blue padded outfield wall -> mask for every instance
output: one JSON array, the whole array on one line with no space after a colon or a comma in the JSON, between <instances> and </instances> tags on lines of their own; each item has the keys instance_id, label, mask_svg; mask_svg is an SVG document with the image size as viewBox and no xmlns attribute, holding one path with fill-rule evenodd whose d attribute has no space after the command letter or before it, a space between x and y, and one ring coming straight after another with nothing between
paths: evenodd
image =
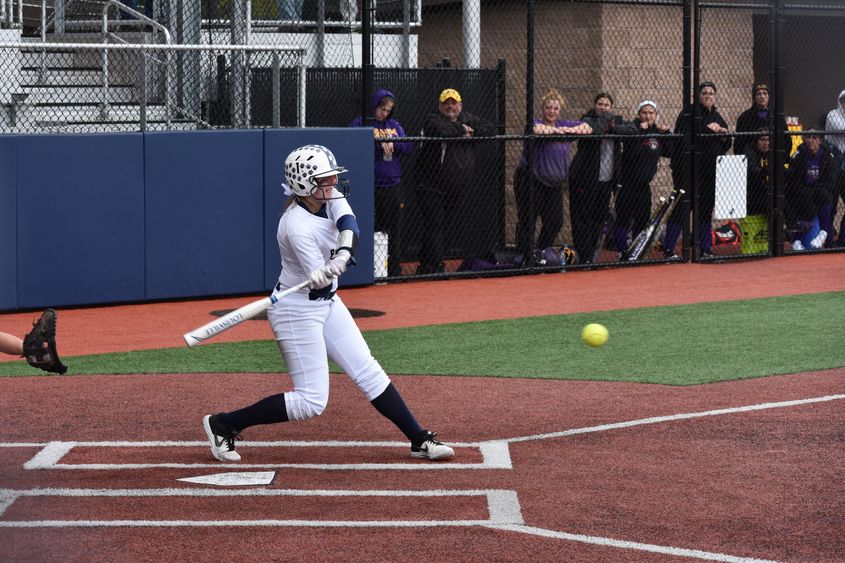
<instances>
[{"instance_id":1,"label":"blue padded outfield wall","mask_svg":"<svg viewBox=\"0 0 845 563\"><path fill-rule=\"evenodd\" d=\"M16 172L17 144L15 138L10 136L0 136L0 310L13 309L17 307L17 220L16 216L17 202L16 188L17 184Z\"/></svg>"},{"instance_id":2,"label":"blue padded outfield wall","mask_svg":"<svg viewBox=\"0 0 845 563\"><path fill-rule=\"evenodd\" d=\"M356 265L341 278L343 287L373 283L373 193L372 130L362 129L255 130L129 133L112 134L0 136L0 310L11 310L270 292L282 267L275 238L277 224L285 202L281 187L284 157L295 147L311 143L324 144L333 150L340 164L348 168L352 193L350 200L362 231Z\"/></svg>"}]
</instances>

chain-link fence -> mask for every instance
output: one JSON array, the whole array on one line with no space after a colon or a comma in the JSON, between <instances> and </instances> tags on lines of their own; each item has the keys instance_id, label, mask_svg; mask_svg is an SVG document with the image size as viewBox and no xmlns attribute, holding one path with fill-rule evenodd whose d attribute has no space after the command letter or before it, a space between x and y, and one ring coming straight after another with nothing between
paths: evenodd
<instances>
[{"instance_id":1,"label":"chain-link fence","mask_svg":"<svg viewBox=\"0 0 845 563\"><path fill-rule=\"evenodd\" d=\"M463 0L330 0L132 1L56 0L45 3L0 1L2 132L152 130L183 128L373 126L378 278L545 271L644 261L705 260L822 250L841 243L844 135L829 134L818 141L809 128L845 132L845 111L836 99L845 86L842 57L845 7L779 0L724 1L658 0Z\"/></svg>"},{"instance_id":2,"label":"chain-link fence","mask_svg":"<svg viewBox=\"0 0 845 563\"><path fill-rule=\"evenodd\" d=\"M717 85L718 112L724 119L731 134L722 137L732 141L731 153L718 157L717 178L700 175L699 188L699 223L704 225L710 204L710 194L715 184L715 233L728 236L731 229L739 232L738 252L783 253L837 247L836 233L841 231L842 209L839 205L845 173L845 162L841 155L845 146L837 135L812 134L824 131L829 112L835 118L826 126L830 130L845 130L845 119L835 119L844 112L837 99L845 84L842 80L845 65L833 53L845 46L840 30L845 22L845 6L779 2L735 3L725 1L700 3L695 51L700 54L696 67L700 84L710 80Z\"/></svg>"}]
</instances>

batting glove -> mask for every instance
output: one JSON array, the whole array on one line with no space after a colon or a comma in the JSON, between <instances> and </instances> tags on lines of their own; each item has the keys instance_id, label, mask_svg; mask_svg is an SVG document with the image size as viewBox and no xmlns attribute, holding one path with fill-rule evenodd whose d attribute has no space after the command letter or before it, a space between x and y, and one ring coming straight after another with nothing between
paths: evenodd
<instances>
[{"instance_id":1,"label":"batting glove","mask_svg":"<svg viewBox=\"0 0 845 563\"><path fill-rule=\"evenodd\" d=\"M338 277L346 271L348 262L351 256L347 250L340 250L325 268L328 275L334 277Z\"/></svg>"},{"instance_id":2,"label":"batting glove","mask_svg":"<svg viewBox=\"0 0 845 563\"><path fill-rule=\"evenodd\" d=\"M309 288L312 289L321 289L331 284L331 277L327 270L327 266L323 266L313 271L309 275L309 281L310 279Z\"/></svg>"}]
</instances>

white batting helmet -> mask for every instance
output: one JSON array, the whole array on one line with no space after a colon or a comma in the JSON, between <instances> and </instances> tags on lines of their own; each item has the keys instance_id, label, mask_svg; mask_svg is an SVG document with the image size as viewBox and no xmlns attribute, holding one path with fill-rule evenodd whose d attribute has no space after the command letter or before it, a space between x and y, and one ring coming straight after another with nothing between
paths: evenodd
<instances>
[{"instance_id":1,"label":"white batting helmet","mask_svg":"<svg viewBox=\"0 0 845 563\"><path fill-rule=\"evenodd\" d=\"M344 167L338 166L334 154L327 148L320 145L307 145L296 149L289 154L285 161L285 178L288 185L295 194L301 196L311 196L317 188L316 178L326 177L348 172Z\"/></svg>"}]
</instances>

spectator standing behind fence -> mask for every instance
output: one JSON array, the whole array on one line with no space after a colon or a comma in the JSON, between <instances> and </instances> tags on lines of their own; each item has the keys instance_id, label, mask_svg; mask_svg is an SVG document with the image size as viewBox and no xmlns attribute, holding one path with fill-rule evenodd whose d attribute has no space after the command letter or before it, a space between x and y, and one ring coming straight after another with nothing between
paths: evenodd
<instances>
[{"instance_id":1,"label":"spectator standing behind fence","mask_svg":"<svg viewBox=\"0 0 845 563\"><path fill-rule=\"evenodd\" d=\"M660 137L670 132L669 127L658 123L657 104L651 100L644 100L638 105L637 115L631 123L618 128L619 133L637 135L636 139L624 140L620 162L619 187L615 204L616 220L614 231L614 241L619 254L617 258L622 259L628 247L629 233L633 238L646 227L651 214L652 194L650 184L657 171L660 157L670 157L670 139Z\"/></svg>"},{"instance_id":2,"label":"spectator standing behind fence","mask_svg":"<svg viewBox=\"0 0 845 563\"><path fill-rule=\"evenodd\" d=\"M770 125L770 117L775 118L770 109L770 98L768 88L765 83L759 82L752 86L752 106L741 114L737 120L736 133L743 133L757 132L763 130L769 131L773 125L773 121ZM734 154L739 155L745 154L746 148L754 145L756 140L755 136L737 136L734 141ZM784 147L788 154L791 147L791 136L785 133L784 140ZM787 132L787 126L785 118L780 116L780 127L782 131Z\"/></svg>"},{"instance_id":3,"label":"spectator standing behind fence","mask_svg":"<svg viewBox=\"0 0 845 563\"><path fill-rule=\"evenodd\" d=\"M697 131L697 135L708 135L699 139L700 161L698 170L699 208L698 216L699 226L699 240L701 256L705 258L712 257L712 217L715 205L715 187L717 158L731 150L732 141L728 134L728 125L715 106L716 94L716 84L707 80L699 85L700 122ZM665 258L675 258L675 246L683 228L684 218L689 209L684 203L685 197L680 204L676 205L668 220L663 245ZM685 183L685 172L687 164L683 150L683 142L678 142L673 153L671 163L674 187L684 189L690 194L689 188ZM674 133L684 135L688 125L683 110L677 118Z\"/></svg>"},{"instance_id":4,"label":"spectator standing behind fence","mask_svg":"<svg viewBox=\"0 0 845 563\"><path fill-rule=\"evenodd\" d=\"M374 152L375 156L374 185L375 230L388 233L388 276L401 276L401 248L402 242L401 233L404 221L405 192L402 180L402 167L399 156L412 153L413 146L410 142L375 142ZM372 125L376 140L406 136L401 124L392 117L395 106L395 96L390 90L380 89L375 92L372 102L374 121ZM351 122L350 127L358 127L369 126L361 116Z\"/></svg>"},{"instance_id":5,"label":"spectator standing behind fence","mask_svg":"<svg viewBox=\"0 0 845 563\"><path fill-rule=\"evenodd\" d=\"M621 146L620 140L610 139L596 139L592 137L578 140L578 150L573 160L570 173L570 212L574 247L581 263L590 263L604 219L607 213L612 191L616 186L618 166L616 162ZM594 135L622 133L624 126L622 118L612 113L613 99L608 92L601 92L594 97L594 107L580 118L591 127Z\"/></svg>"},{"instance_id":6,"label":"spectator standing behind fence","mask_svg":"<svg viewBox=\"0 0 845 563\"><path fill-rule=\"evenodd\" d=\"M744 151L747 161L746 208L746 216L769 214L768 192L770 168L769 163L770 138L767 126L759 130L760 134L751 145L747 146Z\"/></svg>"},{"instance_id":7,"label":"spectator standing behind fence","mask_svg":"<svg viewBox=\"0 0 845 563\"><path fill-rule=\"evenodd\" d=\"M792 248L796 251L822 248L829 234L820 223L819 211L832 203L837 171L833 156L823 145L821 132L810 130L790 161L786 177L787 223L796 233L793 240Z\"/></svg>"},{"instance_id":8,"label":"spectator standing behind fence","mask_svg":"<svg viewBox=\"0 0 845 563\"><path fill-rule=\"evenodd\" d=\"M536 141L533 147L533 161L532 174L528 174L528 156L525 149L514 173L514 190L518 217L516 230L517 252L524 257L524 264L531 265L533 261L533 249L532 241L538 217L543 222L535 247L542 249L553 245L563 225L563 185L568 176L570 153L570 142L562 139ZM534 135L590 134L593 130L585 122L560 119L560 113L566 103L557 90L551 89L542 99L543 117L534 120L532 131Z\"/></svg>"},{"instance_id":9,"label":"spectator standing behind fence","mask_svg":"<svg viewBox=\"0 0 845 563\"><path fill-rule=\"evenodd\" d=\"M835 158L838 170L838 176L833 195L832 209L835 213L836 206L839 198L843 198L843 203L845 203L845 133L840 134L831 134L827 135L827 141L834 150ZM839 95L836 108L832 110L827 114L825 126L826 131L845 131L845 89ZM843 215L839 230L837 246L845 246L845 215ZM831 232L830 241L833 238Z\"/></svg>"},{"instance_id":10,"label":"spectator standing behind fence","mask_svg":"<svg viewBox=\"0 0 845 563\"><path fill-rule=\"evenodd\" d=\"M439 97L439 110L426 116L421 136L436 138L424 142L420 148L415 170L418 179L417 194L422 224L419 256L420 262L416 274L425 274L445 272L444 261L447 244L453 242L459 225L458 212L462 194L468 192L468 185L477 178L475 167L477 144L467 140L453 140L484 136L492 136L495 132L494 126L488 121L463 111L462 98L457 90L449 88L442 91Z\"/></svg>"}]
</instances>

